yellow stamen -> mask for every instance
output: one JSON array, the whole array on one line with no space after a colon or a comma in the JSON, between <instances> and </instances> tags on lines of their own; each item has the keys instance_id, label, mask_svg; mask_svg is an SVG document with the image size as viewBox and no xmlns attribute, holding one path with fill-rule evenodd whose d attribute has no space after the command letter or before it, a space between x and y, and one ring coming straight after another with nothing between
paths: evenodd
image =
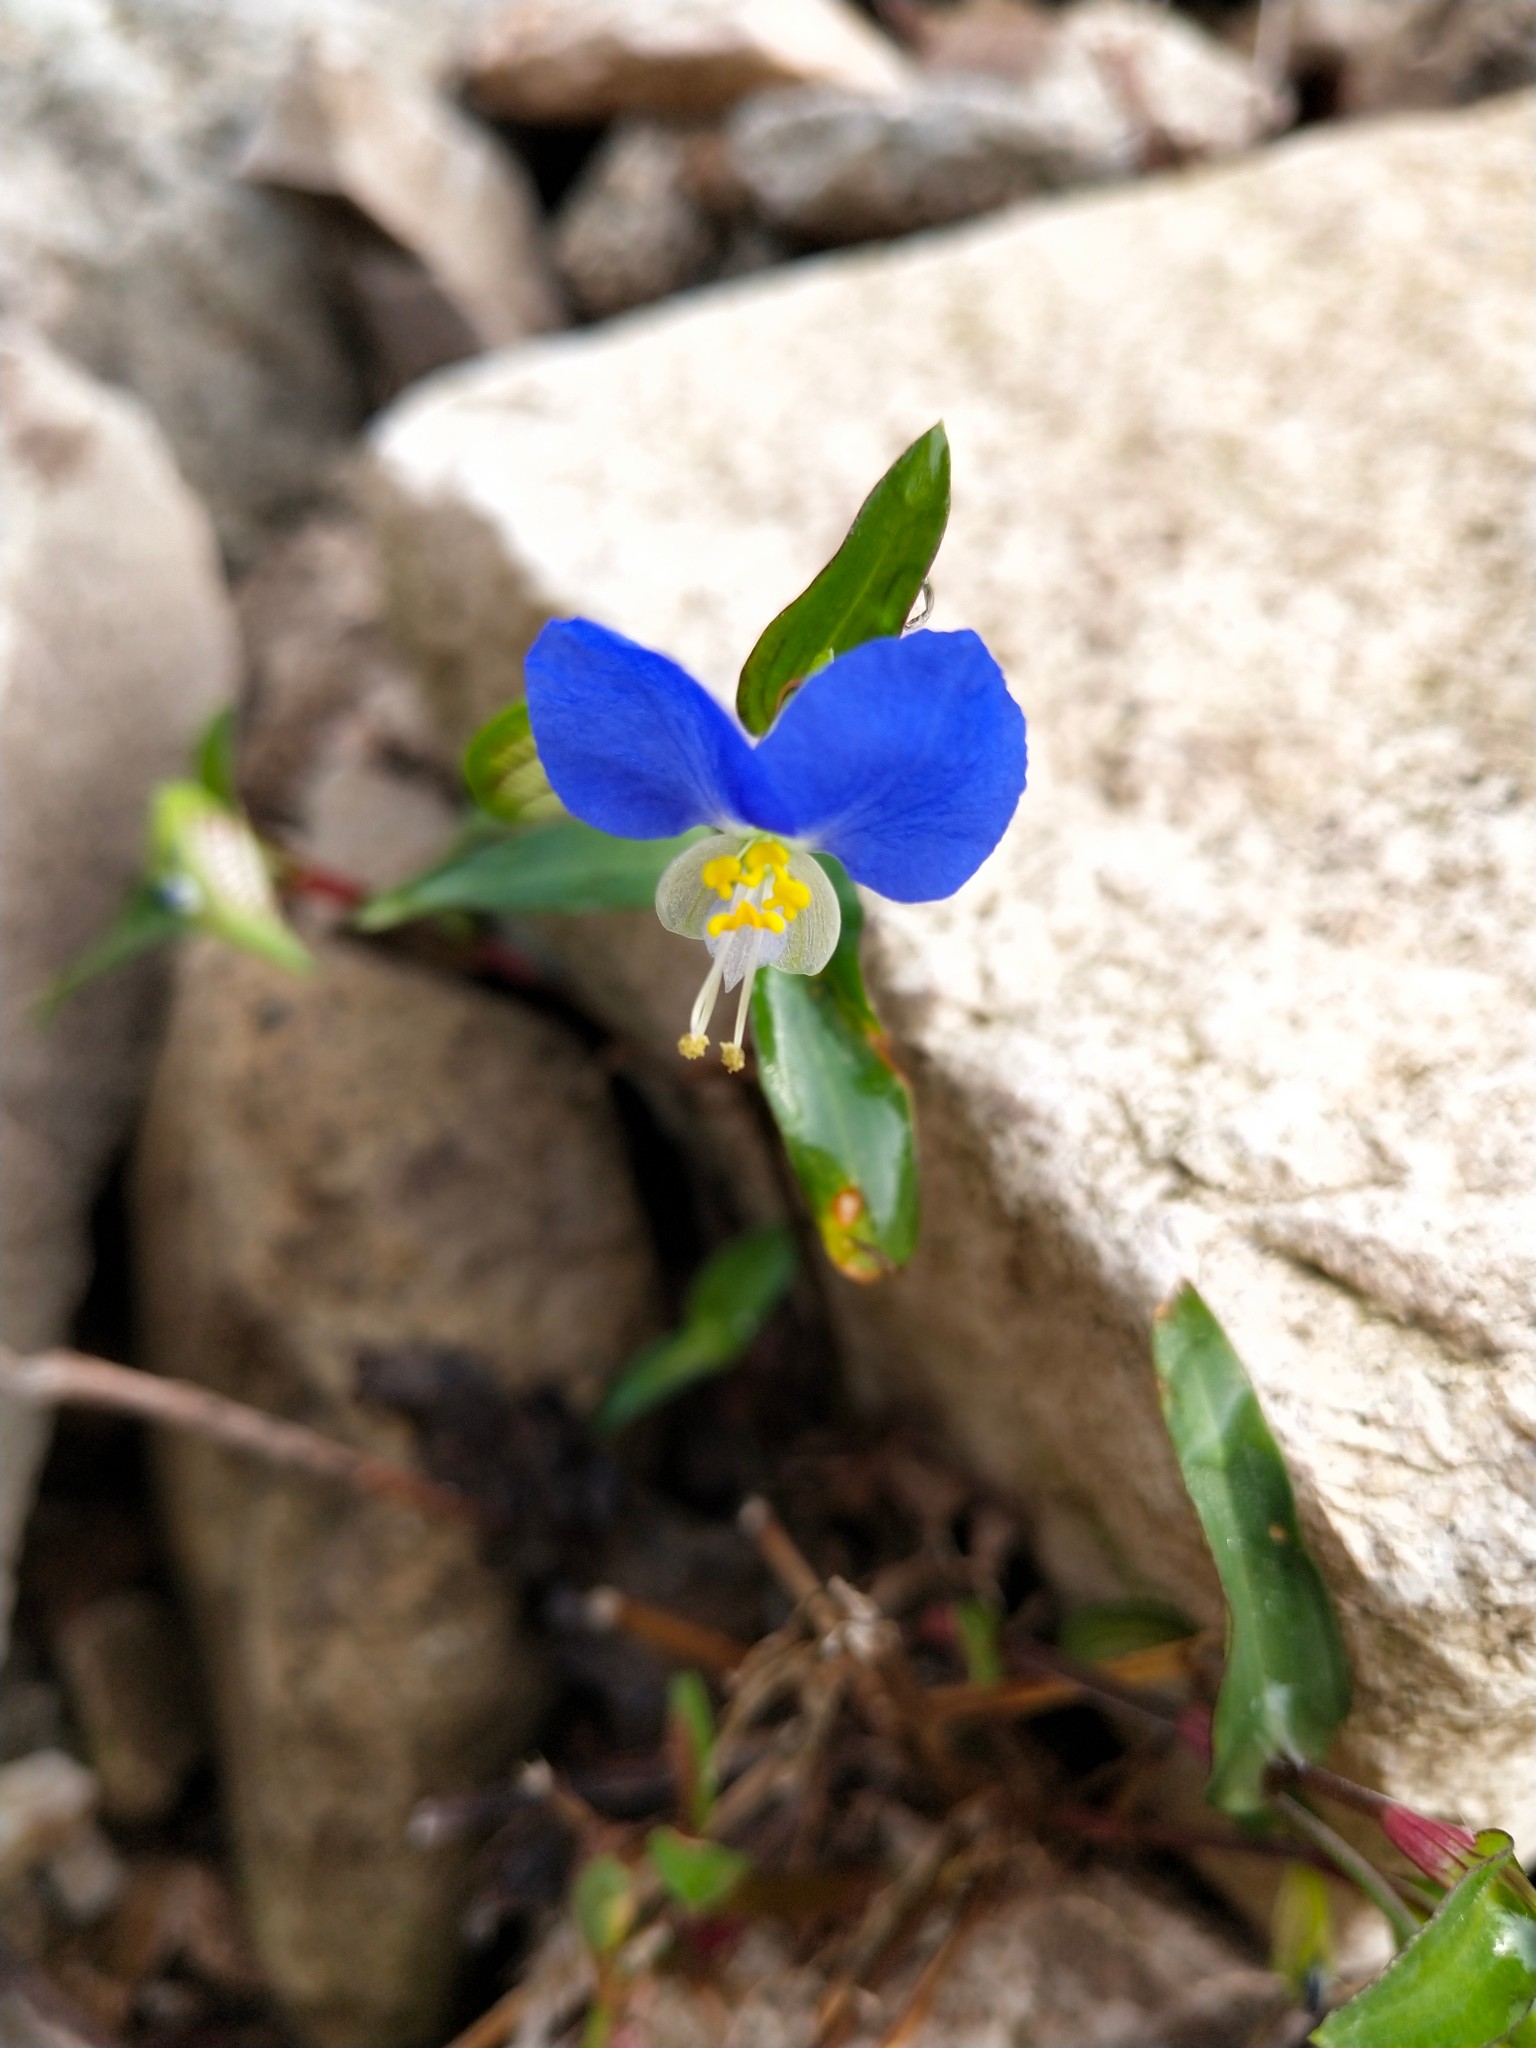
<instances>
[{"instance_id":1,"label":"yellow stamen","mask_svg":"<svg viewBox=\"0 0 1536 2048\"><path fill-rule=\"evenodd\" d=\"M681 1036L678 1042L678 1051L685 1059L694 1060L703 1057L707 1050L709 1043L708 1037L701 1033L690 1032Z\"/></svg>"},{"instance_id":2,"label":"yellow stamen","mask_svg":"<svg viewBox=\"0 0 1536 2048\"><path fill-rule=\"evenodd\" d=\"M745 1057L742 1047L738 1044L731 1042L721 1046L721 1060L724 1067L729 1073L739 1073L744 1069Z\"/></svg>"},{"instance_id":3,"label":"yellow stamen","mask_svg":"<svg viewBox=\"0 0 1536 2048\"><path fill-rule=\"evenodd\" d=\"M706 863L701 872L701 879L704 886L712 890L728 902L734 886L742 877L742 863L737 857L728 855L716 858Z\"/></svg>"},{"instance_id":4,"label":"yellow stamen","mask_svg":"<svg viewBox=\"0 0 1536 2048\"><path fill-rule=\"evenodd\" d=\"M774 885L764 902L764 907L781 911L786 919L792 922L802 910L808 907L812 900L812 892L809 886L789 874L787 870L778 870L775 875Z\"/></svg>"},{"instance_id":5,"label":"yellow stamen","mask_svg":"<svg viewBox=\"0 0 1536 2048\"><path fill-rule=\"evenodd\" d=\"M765 907L761 909L749 900L743 899L730 910L718 913L709 919L707 929L710 936L718 938L729 932L750 928L760 929L782 934L786 928L785 919L777 910Z\"/></svg>"}]
</instances>

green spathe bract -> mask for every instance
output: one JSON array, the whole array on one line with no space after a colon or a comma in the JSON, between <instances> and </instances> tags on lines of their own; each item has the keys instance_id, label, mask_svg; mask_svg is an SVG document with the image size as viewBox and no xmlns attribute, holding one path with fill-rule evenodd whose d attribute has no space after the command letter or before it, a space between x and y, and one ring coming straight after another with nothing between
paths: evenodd
<instances>
[{"instance_id":1,"label":"green spathe bract","mask_svg":"<svg viewBox=\"0 0 1536 2048\"><path fill-rule=\"evenodd\" d=\"M1310 2038L1322 2048L1481 2048L1520 2037L1515 2030L1528 2029L1536 1999L1536 1897L1516 1862L1509 1836L1491 1830L1477 1839L1484 1856L1447 1895L1429 1921L1376 1980L1324 2021Z\"/></svg>"},{"instance_id":2,"label":"green spathe bract","mask_svg":"<svg viewBox=\"0 0 1536 2048\"><path fill-rule=\"evenodd\" d=\"M1236 1815L1255 1815L1265 1810L1265 1775L1275 1760L1312 1760L1321 1756L1350 1706L1349 1672L1330 1596L1301 1538L1290 1479L1245 1371L1220 1325L1194 1287L1185 1285L1160 1309L1153 1328L1153 1355L1166 1422L1186 1485L1215 1561L1228 1608L1227 1660L1213 1722L1214 1766L1206 1794L1213 1804Z\"/></svg>"},{"instance_id":3,"label":"green spathe bract","mask_svg":"<svg viewBox=\"0 0 1536 2048\"><path fill-rule=\"evenodd\" d=\"M742 670L736 698L737 715L749 733L767 732L794 686L839 655L867 640L900 634L920 594L943 537L950 508L950 450L941 421L907 448L870 492L836 554L802 594L774 618L757 641Z\"/></svg>"}]
</instances>

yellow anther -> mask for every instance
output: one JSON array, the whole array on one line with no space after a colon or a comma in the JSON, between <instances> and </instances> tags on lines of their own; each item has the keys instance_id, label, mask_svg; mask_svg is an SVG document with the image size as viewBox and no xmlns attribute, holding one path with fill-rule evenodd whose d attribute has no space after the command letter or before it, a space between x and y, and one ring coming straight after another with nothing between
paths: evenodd
<instances>
[{"instance_id":1,"label":"yellow anther","mask_svg":"<svg viewBox=\"0 0 1536 2048\"><path fill-rule=\"evenodd\" d=\"M782 911L786 918L793 921L800 911L808 907L813 899L810 887L783 870L776 873L773 887L765 901L765 907Z\"/></svg>"},{"instance_id":2,"label":"yellow anther","mask_svg":"<svg viewBox=\"0 0 1536 2048\"><path fill-rule=\"evenodd\" d=\"M748 900L744 899L730 910L717 913L708 921L707 930L710 936L719 938L728 932L749 928L754 928L781 934L785 931L785 919L776 909L765 907L761 909Z\"/></svg>"},{"instance_id":3,"label":"yellow anther","mask_svg":"<svg viewBox=\"0 0 1536 2048\"><path fill-rule=\"evenodd\" d=\"M677 1049L685 1059L694 1060L703 1057L707 1050L709 1043L708 1037L700 1033L687 1033L680 1037Z\"/></svg>"},{"instance_id":4,"label":"yellow anther","mask_svg":"<svg viewBox=\"0 0 1536 2048\"><path fill-rule=\"evenodd\" d=\"M762 840L753 843L746 848L741 858L742 878L748 887L757 887L771 868L777 876L787 869L789 858L787 850L776 840Z\"/></svg>"},{"instance_id":5,"label":"yellow anther","mask_svg":"<svg viewBox=\"0 0 1536 2048\"><path fill-rule=\"evenodd\" d=\"M714 891L723 899L728 901L736 883L742 879L742 864L737 857L728 855L715 858L705 864L701 872L701 879L704 886Z\"/></svg>"},{"instance_id":6,"label":"yellow anther","mask_svg":"<svg viewBox=\"0 0 1536 2048\"><path fill-rule=\"evenodd\" d=\"M733 1043L726 1043L721 1048L721 1063L728 1072L738 1073L743 1070L745 1063L744 1051L740 1045Z\"/></svg>"}]
</instances>

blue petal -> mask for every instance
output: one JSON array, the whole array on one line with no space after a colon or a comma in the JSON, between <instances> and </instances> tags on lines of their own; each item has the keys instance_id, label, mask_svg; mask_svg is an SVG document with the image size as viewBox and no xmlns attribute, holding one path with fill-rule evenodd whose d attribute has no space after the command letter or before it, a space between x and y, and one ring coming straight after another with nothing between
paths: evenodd
<instances>
[{"instance_id":1,"label":"blue petal","mask_svg":"<svg viewBox=\"0 0 1536 2048\"><path fill-rule=\"evenodd\" d=\"M702 687L674 662L590 621L578 618L545 625L525 663L527 703L540 760L558 798L574 816L599 829L625 838L669 837L701 823L751 822L760 776L749 741Z\"/></svg>"},{"instance_id":2,"label":"blue petal","mask_svg":"<svg viewBox=\"0 0 1536 2048\"><path fill-rule=\"evenodd\" d=\"M1025 724L999 669L978 636L968 632L920 633L862 644L817 673L797 692L757 751L756 764L767 783L751 822L806 840L838 856L854 879L897 901L927 901L951 895L977 870L1006 830L1024 786L1026 766Z\"/></svg>"}]
</instances>

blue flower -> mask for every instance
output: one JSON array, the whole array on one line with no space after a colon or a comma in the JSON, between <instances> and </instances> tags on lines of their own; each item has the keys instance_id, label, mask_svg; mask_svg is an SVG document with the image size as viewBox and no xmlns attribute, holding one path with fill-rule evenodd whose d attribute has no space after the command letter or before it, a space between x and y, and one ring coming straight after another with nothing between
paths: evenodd
<instances>
[{"instance_id":1,"label":"blue flower","mask_svg":"<svg viewBox=\"0 0 1536 2048\"><path fill-rule=\"evenodd\" d=\"M549 784L569 812L602 831L630 838L669 837L703 824L715 829L672 861L657 887L657 911L666 928L704 941L713 960L679 1050L692 1059L707 1050L704 1032L721 989L743 984L735 1035L721 1050L726 1067L738 1071L753 978L759 966L810 974L825 966L837 942L841 916L833 886L811 848L835 855L855 881L899 902L936 900L955 892L992 852L1014 813L1026 776L1025 725L995 662L974 632L917 632L862 644L818 671L797 690L769 733L755 745L700 684L670 660L588 620L547 624L527 655L526 688L532 731Z\"/></svg>"}]
</instances>

